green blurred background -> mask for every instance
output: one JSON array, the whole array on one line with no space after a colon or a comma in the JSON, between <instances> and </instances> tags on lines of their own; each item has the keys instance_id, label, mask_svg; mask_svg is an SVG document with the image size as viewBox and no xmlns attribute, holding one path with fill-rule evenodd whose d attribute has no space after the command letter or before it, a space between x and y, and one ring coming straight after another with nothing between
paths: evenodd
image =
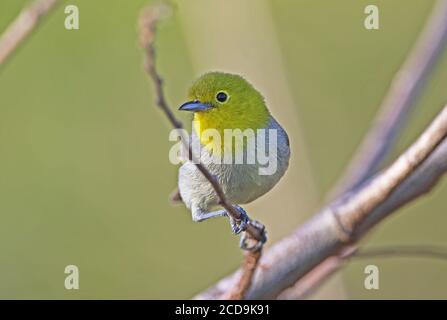
<instances>
[{"instance_id":1,"label":"green blurred background","mask_svg":"<svg viewBox=\"0 0 447 320\"><path fill-rule=\"evenodd\" d=\"M241 257L237 238L231 234L227 221L220 219L199 224L193 223L186 208L169 206L168 196L175 187L177 168L168 162L168 152L173 143L168 141L169 125L154 105L152 86L142 68L142 53L137 42L137 19L141 8L151 2L146 0L71 0L58 7L0 72L0 298L100 298L189 298L239 266ZM220 70L241 73L263 92L274 115L287 129L291 137L293 156L288 176L269 194L246 207L247 211L268 225L270 244L291 231L320 207L325 195L341 173L367 129L395 73L403 61L430 11L433 1L362 1L340 1L193 0L175 2L174 14L160 26L157 43L158 63L165 79L170 102L174 108L184 101L185 93L192 80L206 70ZM419 258L377 259L353 262L323 288L316 297L361 299L392 298L447 298L447 262ZM402 244L447 244L446 185L445 180L429 195L412 203L374 230L365 242L366 246ZM393 156L411 143L447 100L447 58L444 54L420 99ZM28 2L23 0L0 0L0 30L4 30ZM364 7L374 3L380 8L380 30L368 31L363 27ZM380 267L380 290L365 290L363 269L369 263ZM80 29L69 31L64 28L65 4L76 4L80 11ZM80 269L80 290L65 290L64 267L75 263ZM178 113L185 122L190 118Z\"/></svg>"}]
</instances>

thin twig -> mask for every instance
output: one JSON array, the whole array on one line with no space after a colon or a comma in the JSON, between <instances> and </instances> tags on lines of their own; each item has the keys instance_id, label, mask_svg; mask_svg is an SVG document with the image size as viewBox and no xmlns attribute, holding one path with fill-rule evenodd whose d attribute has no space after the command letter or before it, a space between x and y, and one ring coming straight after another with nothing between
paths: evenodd
<instances>
[{"instance_id":1,"label":"thin twig","mask_svg":"<svg viewBox=\"0 0 447 320\"><path fill-rule=\"evenodd\" d=\"M37 27L42 18L49 13L51 9L55 7L58 1L56 0L37 0L22 11L14 21L7 28L0 38L0 68L8 59Z\"/></svg>"},{"instance_id":2,"label":"thin twig","mask_svg":"<svg viewBox=\"0 0 447 320\"><path fill-rule=\"evenodd\" d=\"M261 251L254 252L256 253L248 252L245 253L246 256L241 270L245 270L241 274L239 279L236 283L233 288L224 294L221 298L225 300L239 300L244 299L245 295L246 295L247 291L250 287L251 282L259 262L261 255Z\"/></svg>"},{"instance_id":3,"label":"thin twig","mask_svg":"<svg viewBox=\"0 0 447 320\"><path fill-rule=\"evenodd\" d=\"M357 252L350 258L355 260L359 259L380 258L391 258L414 257L423 257L435 259L447 260L447 248L443 247L429 246L417 246L404 245L400 246L395 246L375 248L365 249Z\"/></svg>"},{"instance_id":4,"label":"thin twig","mask_svg":"<svg viewBox=\"0 0 447 320\"><path fill-rule=\"evenodd\" d=\"M356 188L373 175L386 159L391 150L409 118L412 108L436 63L439 59L447 41L447 1L441 0L435 4L423 30L403 65L397 73L380 107L374 122L348 166L346 171L329 194L329 199ZM292 287L297 293L296 298L301 298L310 295L306 292L306 288L311 288L312 293L319 286L325 282L336 269L342 267L343 264L334 263L335 256L324 261L310 272L315 274L306 276ZM287 289L287 299L293 299L293 291Z\"/></svg>"},{"instance_id":5,"label":"thin twig","mask_svg":"<svg viewBox=\"0 0 447 320\"><path fill-rule=\"evenodd\" d=\"M140 18L140 42L145 51L145 68L154 83L156 95L156 104L165 114L173 127L177 129L182 129L183 125L175 116L172 112L167 102L163 88L163 81L156 67L155 58L155 50L154 46L157 24L161 17L161 10L167 9L162 4L145 9ZM266 240L265 229L263 225L256 221L249 220L246 231L247 240L254 244L250 247L256 250L248 250L245 254L245 259L243 266L240 282L235 285L234 289L230 292L229 297L233 299L243 299L247 290L250 286L252 278L261 255L263 245ZM237 221L241 222L241 215L228 201L223 191L216 178L210 173L206 167L197 160L197 156L193 153L192 146L183 138L182 140L188 150L191 160L210 183L219 199L219 204L226 210L230 217Z\"/></svg>"}]
</instances>

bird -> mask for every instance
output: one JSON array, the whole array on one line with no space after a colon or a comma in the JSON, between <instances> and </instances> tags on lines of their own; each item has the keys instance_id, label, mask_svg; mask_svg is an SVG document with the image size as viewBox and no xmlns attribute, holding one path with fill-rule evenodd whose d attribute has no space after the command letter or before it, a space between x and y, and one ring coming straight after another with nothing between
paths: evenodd
<instances>
[{"instance_id":1,"label":"bird","mask_svg":"<svg viewBox=\"0 0 447 320\"><path fill-rule=\"evenodd\" d=\"M187 102L180 105L179 110L193 113L192 133L190 143L196 143L200 148L199 160L217 180L223 191L227 201L240 213L241 219L236 221L219 205L220 201L211 184L188 157L180 167L178 174L178 191L172 199L182 201L191 212L193 221L199 222L219 216L229 216L232 232L237 234L245 230L250 218L241 205L250 203L268 192L274 187L285 173L289 165L290 145L287 133L271 114L261 93L241 75L215 71L203 74L190 86ZM238 144L226 138L227 133L235 134L231 138L237 139L237 133L244 135ZM266 163L266 159L272 161L270 171ZM268 149L268 158L264 157Z\"/></svg>"}]
</instances>

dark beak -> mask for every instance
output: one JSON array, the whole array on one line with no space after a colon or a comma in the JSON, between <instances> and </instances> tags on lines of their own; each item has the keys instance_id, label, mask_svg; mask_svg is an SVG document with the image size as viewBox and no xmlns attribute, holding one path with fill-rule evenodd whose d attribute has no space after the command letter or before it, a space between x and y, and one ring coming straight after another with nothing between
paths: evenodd
<instances>
[{"instance_id":1,"label":"dark beak","mask_svg":"<svg viewBox=\"0 0 447 320\"><path fill-rule=\"evenodd\" d=\"M208 103L203 103L197 100L193 100L195 101L190 101L183 104L179 107L179 110L186 111L197 112L204 111L208 110L212 108L212 104Z\"/></svg>"}]
</instances>

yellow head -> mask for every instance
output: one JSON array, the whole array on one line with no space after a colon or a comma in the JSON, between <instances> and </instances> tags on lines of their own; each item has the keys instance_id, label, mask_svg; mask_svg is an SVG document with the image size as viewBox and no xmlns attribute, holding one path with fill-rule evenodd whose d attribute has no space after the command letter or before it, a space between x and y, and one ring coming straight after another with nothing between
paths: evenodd
<instances>
[{"instance_id":1,"label":"yellow head","mask_svg":"<svg viewBox=\"0 0 447 320\"><path fill-rule=\"evenodd\" d=\"M223 138L224 129L239 129L243 131L246 129L252 129L254 130L266 128L268 124L270 115L265 103L263 96L245 79L238 75L219 72L211 72L203 75L195 81L189 91L188 97L190 101L183 104L178 110L194 111L194 129L200 138L202 132L207 129L216 129ZM210 142L201 140L202 144L206 145Z\"/></svg>"}]
</instances>

